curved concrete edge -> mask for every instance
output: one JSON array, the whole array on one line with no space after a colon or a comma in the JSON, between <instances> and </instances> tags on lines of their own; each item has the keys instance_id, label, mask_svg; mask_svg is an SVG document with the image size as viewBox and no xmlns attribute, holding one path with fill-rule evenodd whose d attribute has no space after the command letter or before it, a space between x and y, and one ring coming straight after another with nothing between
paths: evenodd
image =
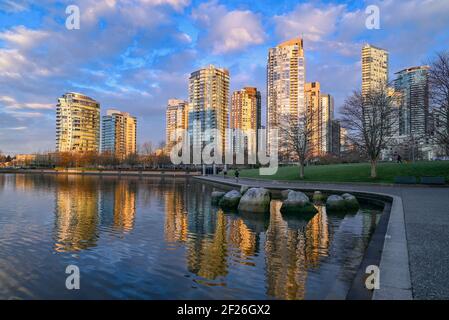
<instances>
[{"instance_id":1,"label":"curved concrete edge","mask_svg":"<svg viewBox=\"0 0 449 320\"><path fill-rule=\"evenodd\" d=\"M413 298L410 273L407 240L406 236L404 211L403 207L402 200L399 196L390 195L393 199L387 231L385 237L379 268L380 274L380 285L379 289L375 290L373 294L373 300L412 300Z\"/></svg>"},{"instance_id":2,"label":"curved concrete edge","mask_svg":"<svg viewBox=\"0 0 449 320\"><path fill-rule=\"evenodd\" d=\"M374 290L372 300L413 300L408 250L405 226L405 222L404 211L401 197L395 195L376 192L348 190L339 186L337 188L303 187L288 186L293 189L312 191L319 190L330 192L350 192L357 195L371 195L386 199L390 199L391 203L391 209L380 262L379 269L380 274L379 283L379 289ZM235 186L239 187L243 184L230 181L224 181L202 176L197 176L192 178L220 185ZM285 189L285 188L278 186L266 188L276 190ZM247 183L246 185L252 186ZM261 182L261 180L256 181Z\"/></svg>"}]
</instances>

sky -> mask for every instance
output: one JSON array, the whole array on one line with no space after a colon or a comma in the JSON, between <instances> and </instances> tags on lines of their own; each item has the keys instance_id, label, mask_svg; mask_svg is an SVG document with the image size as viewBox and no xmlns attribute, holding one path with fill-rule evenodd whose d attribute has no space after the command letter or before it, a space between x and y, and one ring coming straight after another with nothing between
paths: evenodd
<instances>
[{"instance_id":1,"label":"sky","mask_svg":"<svg viewBox=\"0 0 449 320\"><path fill-rule=\"evenodd\" d=\"M449 0L320 1L264 0L255 1L217 0L207 1L182 0L0 0L0 150L7 154L42 152L55 150L55 110L58 97L69 91L81 92L100 102L103 115L109 107L130 113L138 118L138 144L148 141L157 144L165 139L165 111L168 98L188 99L188 78L190 73L209 64L230 69L231 92L246 86L255 86L262 92L262 114L266 108L266 65L268 49L288 39L300 36L304 38L307 82L319 81L323 91L335 97L336 117L345 98L361 86L361 48L366 42L387 49L390 54L390 79L394 79L394 73L404 68L428 63L437 52L449 49ZM66 29L66 7L74 4L80 8L80 30ZM369 5L378 5L380 16L380 29L367 29L365 22L368 16L365 10Z\"/></svg>"}]
</instances>

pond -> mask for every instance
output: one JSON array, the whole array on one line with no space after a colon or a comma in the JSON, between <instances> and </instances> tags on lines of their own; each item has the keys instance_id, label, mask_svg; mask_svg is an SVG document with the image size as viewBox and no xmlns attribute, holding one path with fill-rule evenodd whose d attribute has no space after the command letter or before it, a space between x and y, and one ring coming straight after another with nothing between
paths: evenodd
<instances>
[{"instance_id":1,"label":"pond","mask_svg":"<svg viewBox=\"0 0 449 320\"><path fill-rule=\"evenodd\" d=\"M210 197L214 187L190 178L167 178L105 177L70 175L12 175L0 175L0 299L319 299L344 298L350 287L381 214L381 208L363 206L357 213L327 214L324 206L317 206L318 214L302 217L283 216L280 212L281 201L272 200L270 214L224 212L211 204ZM80 273L80 290L66 289L66 268L70 265L78 266Z\"/></svg>"}]
</instances>

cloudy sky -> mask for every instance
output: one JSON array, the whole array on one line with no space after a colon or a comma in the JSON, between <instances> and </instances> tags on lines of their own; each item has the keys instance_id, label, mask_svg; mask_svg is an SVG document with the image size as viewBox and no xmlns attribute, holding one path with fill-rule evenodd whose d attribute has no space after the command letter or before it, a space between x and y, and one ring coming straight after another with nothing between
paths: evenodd
<instances>
[{"instance_id":1,"label":"cloudy sky","mask_svg":"<svg viewBox=\"0 0 449 320\"><path fill-rule=\"evenodd\" d=\"M55 105L58 97L69 91L81 92L101 102L102 114L110 107L129 112L138 117L138 144L151 139L155 144L164 139L165 111L167 98L187 98L187 80L190 72L211 63L229 69L231 74L231 91L246 86L257 86L265 97L267 49L289 38L303 35L306 54L306 80L321 82L322 90L335 96L337 110L347 95L361 85L360 51L363 44L367 42L388 49L390 53L390 74L408 66L424 64L438 51L449 49L449 0L322 1L264 0L255 1L219 0L205 1L182 0L0 0L0 150L6 153L24 153L53 150L55 145ZM81 9L80 30L67 30L65 26L67 5L76 5ZM380 30L370 30L365 27L366 7L373 4L380 8Z\"/></svg>"}]
</instances>

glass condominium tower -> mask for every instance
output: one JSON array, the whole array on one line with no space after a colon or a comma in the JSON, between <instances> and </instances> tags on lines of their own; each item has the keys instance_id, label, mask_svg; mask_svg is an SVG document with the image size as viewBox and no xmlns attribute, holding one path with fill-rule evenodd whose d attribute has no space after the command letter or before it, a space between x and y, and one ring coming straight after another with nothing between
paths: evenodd
<instances>
[{"instance_id":1,"label":"glass condominium tower","mask_svg":"<svg viewBox=\"0 0 449 320\"><path fill-rule=\"evenodd\" d=\"M79 93L69 92L59 98L56 110L56 152L98 152L100 140L100 104L92 98Z\"/></svg>"},{"instance_id":2,"label":"glass condominium tower","mask_svg":"<svg viewBox=\"0 0 449 320\"><path fill-rule=\"evenodd\" d=\"M219 150L223 156L226 144L226 128L228 128L229 92L230 75L228 70L210 65L192 73L189 78L189 100L188 123L188 131L195 148L202 148L201 139L211 141L204 135L208 130L213 129L218 130L218 145Z\"/></svg>"},{"instance_id":3,"label":"glass condominium tower","mask_svg":"<svg viewBox=\"0 0 449 320\"><path fill-rule=\"evenodd\" d=\"M417 138L423 138L428 132L429 99L428 66L418 66L402 70L396 73L397 77L394 82L395 91L400 93L401 100L399 108L399 135L404 135L413 136Z\"/></svg>"},{"instance_id":4,"label":"glass condominium tower","mask_svg":"<svg viewBox=\"0 0 449 320\"><path fill-rule=\"evenodd\" d=\"M274 137L270 131L273 129L277 129L281 126L283 127L298 123L301 115L305 115L306 110L305 101L305 63L303 42L303 38L295 38L282 43L275 47L269 49L267 65L267 116L268 144ZM282 137L281 131L279 134L280 141L286 141ZM281 150L289 152L282 147L282 143L279 144Z\"/></svg>"},{"instance_id":5,"label":"glass condominium tower","mask_svg":"<svg viewBox=\"0 0 449 320\"><path fill-rule=\"evenodd\" d=\"M107 115L103 116L103 123L102 144L101 148L102 152L110 152L119 158L123 160L126 156L137 153L136 138L136 132L137 122L136 118L125 112L121 112L117 110L111 109L107 111Z\"/></svg>"}]
</instances>

